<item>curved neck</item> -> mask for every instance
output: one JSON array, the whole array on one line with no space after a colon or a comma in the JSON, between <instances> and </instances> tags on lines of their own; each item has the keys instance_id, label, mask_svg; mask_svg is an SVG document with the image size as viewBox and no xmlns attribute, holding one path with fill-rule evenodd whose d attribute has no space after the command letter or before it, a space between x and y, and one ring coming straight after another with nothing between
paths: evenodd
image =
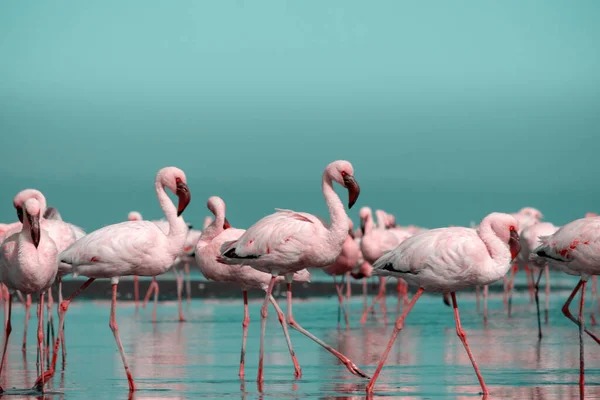
<instances>
[{"instance_id":1,"label":"curved neck","mask_svg":"<svg viewBox=\"0 0 600 400\"><path fill-rule=\"evenodd\" d=\"M378 229L386 229L385 214L382 210L376 210L377 226Z\"/></svg>"},{"instance_id":2,"label":"curved neck","mask_svg":"<svg viewBox=\"0 0 600 400\"><path fill-rule=\"evenodd\" d=\"M164 213L169 224L169 231L168 236L183 235L187 234L187 226L184 221L182 217L177 217L177 210L175 206L171 200L168 196L164 188L158 179L155 183L155 188L156 192L159 202L160 206Z\"/></svg>"},{"instance_id":3,"label":"curved neck","mask_svg":"<svg viewBox=\"0 0 600 400\"><path fill-rule=\"evenodd\" d=\"M365 221L364 236L365 236L369 235L374 227L374 224L371 211L369 209L369 213L368 213Z\"/></svg>"},{"instance_id":4,"label":"curved neck","mask_svg":"<svg viewBox=\"0 0 600 400\"><path fill-rule=\"evenodd\" d=\"M493 230L489 221L483 219L477 231L478 235L484 243L492 259L498 264L504 264L509 267L510 266L511 258L510 251L507 244L500 239Z\"/></svg>"},{"instance_id":5,"label":"curved neck","mask_svg":"<svg viewBox=\"0 0 600 400\"><path fill-rule=\"evenodd\" d=\"M215 215L215 217L211 224L207 227L203 231L200 238L200 241L207 242L212 241L216 237L221 234L224 230L223 225L224 227L225 215L225 210L217 209Z\"/></svg>"},{"instance_id":6,"label":"curved neck","mask_svg":"<svg viewBox=\"0 0 600 400\"><path fill-rule=\"evenodd\" d=\"M348 216L346 213L344 206L339 197L335 192L332 185L332 179L324 172L322 182L322 189L330 215L330 225L328 229L333 238L338 239L343 243L348 233L349 226L348 221Z\"/></svg>"}]
</instances>

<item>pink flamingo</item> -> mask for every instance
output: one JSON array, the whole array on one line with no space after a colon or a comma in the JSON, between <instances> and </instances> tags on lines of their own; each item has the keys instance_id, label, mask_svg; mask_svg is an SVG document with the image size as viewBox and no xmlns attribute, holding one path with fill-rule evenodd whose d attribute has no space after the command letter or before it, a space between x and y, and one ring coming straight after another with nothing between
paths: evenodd
<instances>
[{"instance_id":1,"label":"pink flamingo","mask_svg":"<svg viewBox=\"0 0 600 400\"><path fill-rule=\"evenodd\" d=\"M168 221L169 229L167 234L155 223L148 221L128 221L117 224L106 226L87 235L69 247L59 255L60 262L71 266L74 276L82 275L90 278L66 300L61 303L59 317L61 327L64 321L64 316L72 300L76 297L97 278L110 278L112 287L112 299L109 325L112 331L123 362L129 385L130 392L135 390L135 385L120 338L116 318L116 308L117 288L119 277L132 275L145 276L156 276L168 271L182 251L188 230L187 225L181 216L191 199L184 172L176 167L167 167L158 171L155 181L155 191L161 207ZM176 194L179 200L177 209L167 194L165 188ZM45 381L54 374L56 357L53 357L52 366ZM54 348L56 354L60 338L58 338Z\"/></svg>"},{"instance_id":2,"label":"pink flamingo","mask_svg":"<svg viewBox=\"0 0 600 400\"><path fill-rule=\"evenodd\" d=\"M12 235L5 240L0 247L0 276L3 283L12 291L17 290L25 294L39 293L38 314L38 348L40 356L41 382L39 389L44 393L44 383L48 380L44 379L44 342L43 319L44 294L51 286L55 279L58 269L57 257L58 253L57 248L47 232L40 227L44 211L43 206L36 198L29 198L21 207L20 217L23 221L21 231ZM2 359L0 363L0 374L4 364L8 340L12 329L11 322L12 296L10 296L4 307L8 317L5 329L5 336ZM4 392L1 386L0 392Z\"/></svg>"},{"instance_id":3,"label":"pink flamingo","mask_svg":"<svg viewBox=\"0 0 600 400\"><path fill-rule=\"evenodd\" d=\"M585 321L583 314L585 299L586 284L590 277L600 274L600 217L589 217L575 220L561 227L552 235L540 237L541 245L534 249L530 258L534 262L547 264L571 275L580 276L580 280L562 308L564 315L579 326L580 352L580 377L579 381L580 393L580 398L584 400L584 356L582 335L584 331L600 344L600 340L592 333L585 328ZM574 318L569 309L570 304L579 290L581 290L578 319Z\"/></svg>"},{"instance_id":4,"label":"pink flamingo","mask_svg":"<svg viewBox=\"0 0 600 400\"><path fill-rule=\"evenodd\" d=\"M186 224L188 231L186 235L186 243L184 243L184 248L181 254L176 259L171 269L174 273L176 278L178 298L179 322L185 322L186 320L183 314L182 299L183 279L178 272L177 267L181 263L186 251L191 251L190 247L187 243L189 235L190 225ZM144 298L143 308L146 308L147 303L153 292L154 294L154 304L152 321L156 324L157 303L158 305L159 286L155 276L154 275ZM168 221L162 220L150 221L157 225L163 232L166 236L168 234L170 227ZM140 213L138 218L142 218Z\"/></svg>"},{"instance_id":5,"label":"pink flamingo","mask_svg":"<svg viewBox=\"0 0 600 400\"><path fill-rule=\"evenodd\" d=\"M33 189L26 189L19 192L13 199L13 204L20 222L16 223L16 231L6 233L13 234L21 230L21 225L23 222L23 206L27 199L33 198L37 200L40 205L42 211L41 228L47 232L50 238L56 246L59 253L64 250L73 243L85 235L85 231L77 226L63 221L57 210L52 207L47 207L47 202L45 197L39 190ZM62 299L62 278L66 273L63 266L59 264L57 278L59 299ZM27 323L31 301L31 297L29 294L25 302L26 314L26 322L24 327L23 348L26 349L26 339ZM64 332L60 329L58 334L63 336L62 341L62 348L63 362L66 358L66 348L64 342ZM48 291L49 303L51 303L51 291ZM51 310L48 311L50 321L52 318Z\"/></svg>"},{"instance_id":6,"label":"pink flamingo","mask_svg":"<svg viewBox=\"0 0 600 400\"><path fill-rule=\"evenodd\" d=\"M350 218L348 218L349 229L349 233L344 243L340 254L336 259L334 263L323 268L323 271L327 274L333 277L334 284L338 297L339 304L338 309L338 327L340 323L340 313L343 311L345 319L346 328L349 328L349 320L347 307L350 299L350 281L349 277L351 273L357 265L361 256L359 247L352 236L353 224ZM346 304L344 307L344 297L343 295L344 281L347 280L346 300ZM341 284L339 286L336 281L336 276L342 276Z\"/></svg>"},{"instance_id":7,"label":"pink flamingo","mask_svg":"<svg viewBox=\"0 0 600 400\"><path fill-rule=\"evenodd\" d=\"M529 226L521 231L520 239L521 245L521 251L518 257L523 260L529 260L532 251L541 245L540 237L551 235L556 232L559 228L548 222L541 222ZM534 262L532 262L539 271L539 274L535 282L535 297L538 321L538 338L542 340L542 334L539 303L539 284L543 272L545 272L546 280L545 319L547 324L548 319L549 307L550 281L549 283L549 268L547 264L542 262L541 266Z\"/></svg>"},{"instance_id":8,"label":"pink flamingo","mask_svg":"<svg viewBox=\"0 0 600 400\"><path fill-rule=\"evenodd\" d=\"M251 289L261 289L266 292L270 283L271 275L257 270L247 265L225 265L217 262L217 258L220 254L220 249L223 244L238 239L244 234L245 230L232 228L226 218L226 207L224 202L220 197L214 196L208 199L207 204L208 209L215 214L215 220L209 226L204 229L199 241L197 242L195 256L201 272L208 280L229 282L241 286L244 302L244 311L242 344L239 373L239 378L244 379L246 344L249 323L248 302L247 291ZM285 316L272 295L268 298L275 308L287 342L294 367L296 379L301 377L301 369L296 358L289 336L285 320ZM293 281L310 282L310 273L305 269L294 273ZM263 373L261 361L258 373L262 378ZM278 277L277 280L283 281L283 277Z\"/></svg>"},{"instance_id":9,"label":"pink flamingo","mask_svg":"<svg viewBox=\"0 0 600 400\"><path fill-rule=\"evenodd\" d=\"M332 264L341 252L349 231L348 218L344 206L333 188L333 180L349 190L349 209L353 206L359 196L360 188L353 175L353 167L349 162L340 160L331 163L325 168L322 178L322 189L330 215L331 225L312 214L287 210L280 210L260 220L247 230L238 240L223 245L219 261L228 264L245 264L272 275L261 312L261 331L259 369L264 355L264 336L266 324L267 308L273 288L278 276L285 276L287 284L288 313L287 320L289 325L320 345L337 357L348 369L351 373L363 377L367 376L351 360L307 331L296 322L292 313L292 287L293 273L309 267L318 268ZM260 390L263 377L259 375L258 380Z\"/></svg>"},{"instance_id":10,"label":"pink flamingo","mask_svg":"<svg viewBox=\"0 0 600 400\"><path fill-rule=\"evenodd\" d=\"M516 273L521 266L525 270L527 278L530 296L530 300L533 301L535 296L534 291L534 280L532 272L528 266L526 261L519 255L513 268L509 283L507 288L508 306L508 315L511 316L512 306L512 292L514 285L514 280ZM537 209L530 207L524 207L519 212L510 214L519 221L520 230L519 235L525 229L532 225L539 223L543 218L542 213Z\"/></svg>"},{"instance_id":11,"label":"pink flamingo","mask_svg":"<svg viewBox=\"0 0 600 400\"><path fill-rule=\"evenodd\" d=\"M403 242L396 248L382 256L374 265L374 275L391 276L405 279L408 283L419 287L415 295L396 322L393 333L374 374L366 389L368 395L372 395L374 385L398 334L403 327L405 318L424 291L450 293L452 299L455 317L457 334L462 342L475 370L484 395L489 393L468 345L465 333L461 326L455 292L461 290L491 283L499 279L508 272L511 262L517 255L520 249L517 220L509 214L493 213L483 219L478 230L462 227L455 227L435 229L415 235Z\"/></svg>"},{"instance_id":12,"label":"pink flamingo","mask_svg":"<svg viewBox=\"0 0 600 400\"><path fill-rule=\"evenodd\" d=\"M362 207L360 211L361 225L364 229L363 236L361 239L361 249L364 259L368 262L372 264L386 252L391 250L401 243L402 239L396 234L389 230L385 229L386 217L384 213L378 210L378 227L374 226L371 209L368 207ZM385 303L386 290L385 289L385 278L380 276L380 287L379 292L369 308L364 312L360 321L362 325L365 323L369 312L379 300L381 302L382 312L384 316L384 323L387 323L387 313Z\"/></svg>"}]
</instances>

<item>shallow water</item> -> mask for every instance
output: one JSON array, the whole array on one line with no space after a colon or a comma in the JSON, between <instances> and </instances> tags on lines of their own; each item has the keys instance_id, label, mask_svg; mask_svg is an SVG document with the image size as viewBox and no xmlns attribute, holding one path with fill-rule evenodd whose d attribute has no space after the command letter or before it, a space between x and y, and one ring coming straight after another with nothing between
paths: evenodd
<instances>
[{"instance_id":1,"label":"shallow water","mask_svg":"<svg viewBox=\"0 0 600 400\"><path fill-rule=\"evenodd\" d=\"M263 393L259 393L256 382L260 321L260 301L251 301L245 383L237 377L241 336L242 306L241 301L194 301L184 309L189 322L179 323L176 319L176 302L160 302L158 309L158 324L151 323L152 308L136 310L132 302L119 303L117 317L122 340L139 389L132 397L136 399L164 398L173 399L195 398L343 399L364 398L365 381L350 374L334 357L296 331L291 330L291 336L304 376L295 381L289 354L275 314L270 308L266 335L265 378ZM495 295L489 302L490 318L485 328L473 294L458 295L462 321L471 348L494 398L543 399L568 399L578 397L578 329L559 312L567 293L553 293L549 324L543 326L545 338L538 344L534 306L524 294L515 298L513 319L507 319L501 297ZM439 296L424 295L417 303L407 320L376 386L376 397L411 399L478 398L479 386L468 357L456 335L452 310L444 305ZM66 320L67 364L64 372L57 374L49 388L48 399L127 399L129 395L120 357L108 325L109 302L82 301L71 304ZM337 301L334 297L294 302L294 317L307 329L347 355L367 373L373 372L391 333L396 310L396 297L387 298L389 321L386 327L379 312L362 327L359 322L363 306L361 297L355 296L351 302L349 330L337 328ZM16 303L13 308L13 332L9 346L8 361L1 383L14 398L39 398L37 394L22 389L33 386L36 374L35 315L30 322L26 363L20 353L24 314L22 305ZM600 398L600 388L597 384L600 360L595 342L585 338L587 398Z\"/></svg>"}]
</instances>

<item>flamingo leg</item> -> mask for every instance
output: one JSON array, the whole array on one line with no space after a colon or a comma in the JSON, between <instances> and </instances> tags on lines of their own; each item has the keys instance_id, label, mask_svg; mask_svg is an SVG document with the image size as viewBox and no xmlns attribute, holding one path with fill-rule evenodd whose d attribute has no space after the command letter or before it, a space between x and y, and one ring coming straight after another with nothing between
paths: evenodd
<instances>
[{"instance_id":1,"label":"flamingo leg","mask_svg":"<svg viewBox=\"0 0 600 400\"><path fill-rule=\"evenodd\" d=\"M134 298L136 309L138 308L139 304L139 277L137 276L133 276L134 288Z\"/></svg>"},{"instance_id":2,"label":"flamingo leg","mask_svg":"<svg viewBox=\"0 0 600 400\"><path fill-rule=\"evenodd\" d=\"M0 362L0 378L1 376L2 370L5 363L5 359L7 347L8 342L10 334L12 330L11 322L12 304L12 297L9 293L8 299L4 305L4 309L6 317L5 329L4 344L3 349L2 358ZM0 393L4 392L3 388L0 385Z\"/></svg>"},{"instance_id":3,"label":"flamingo leg","mask_svg":"<svg viewBox=\"0 0 600 400\"><path fill-rule=\"evenodd\" d=\"M63 369L66 362L66 348L64 330L64 320L61 324L60 319L61 310L60 306L63 300L62 287L62 279L57 277L58 281L58 295L57 312L59 316L59 331L58 335L60 339L60 342L62 350ZM55 353L59 350L56 348Z\"/></svg>"},{"instance_id":4,"label":"flamingo leg","mask_svg":"<svg viewBox=\"0 0 600 400\"><path fill-rule=\"evenodd\" d=\"M526 273L527 278L528 286L530 297L530 302L534 302L534 285L533 270L527 265L526 264L524 268Z\"/></svg>"},{"instance_id":5,"label":"flamingo leg","mask_svg":"<svg viewBox=\"0 0 600 400\"><path fill-rule=\"evenodd\" d=\"M116 306L117 284L112 282L112 294L111 309L109 326L113 333L118 348L121 355L122 360L127 377L130 391L135 391L136 389L135 385L127 360L121 340L119 335L118 326L116 319Z\"/></svg>"},{"instance_id":6,"label":"flamingo leg","mask_svg":"<svg viewBox=\"0 0 600 400\"><path fill-rule=\"evenodd\" d=\"M540 316L539 295L539 285L544 269L540 268L539 274L535 284L535 299L537 312L538 326L538 337L540 341L542 338L541 318Z\"/></svg>"},{"instance_id":7,"label":"flamingo leg","mask_svg":"<svg viewBox=\"0 0 600 400\"><path fill-rule=\"evenodd\" d=\"M478 286L477 285L475 289L476 299L476 312L479 313L480 311L480 287Z\"/></svg>"},{"instance_id":8,"label":"flamingo leg","mask_svg":"<svg viewBox=\"0 0 600 400\"><path fill-rule=\"evenodd\" d=\"M461 324L455 292L452 292L451 294L453 305L456 324L456 331L458 336L462 342L469 357L473 366L478 379L482 389L484 397L490 394L489 392L478 367L475 361L471 351L467 342L466 334L462 328Z\"/></svg>"},{"instance_id":9,"label":"flamingo leg","mask_svg":"<svg viewBox=\"0 0 600 400\"><path fill-rule=\"evenodd\" d=\"M382 304L382 310L383 311L385 316L385 294L386 296L385 287L385 278L381 277L380 279L380 283L378 295L374 298L371 304L364 312L361 318L360 323L362 324L366 323L367 318L370 311L373 310L376 303L383 298L384 300Z\"/></svg>"},{"instance_id":10,"label":"flamingo leg","mask_svg":"<svg viewBox=\"0 0 600 400\"><path fill-rule=\"evenodd\" d=\"M338 300L337 319L337 326L339 330L341 319L341 311L342 301L340 292L337 283L335 275L332 276L335 289L338 296Z\"/></svg>"},{"instance_id":11,"label":"flamingo leg","mask_svg":"<svg viewBox=\"0 0 600 400\"><path fill-rule=\"evenodd\" d=\"M296 357L295 352L293 348L287 327L287 324L285 320L285 316L283 312L274 298L271 294L270 300L277 312L279 321L282 327L284 334L292 360L294 367L295 372L294 373L295 378L298 379L302 377L302 372Z\"/></svg>"},{"instance_id":12,"label":"flamingo leg","mask_svg":"<svg viewBox=\"0 0 600 400\"><path fill-rule=\"evenodd\" d=\"M266 329L266 325L268 314L268 306L269 298L272 292L276 280L276 276L271 276L271 278L261 310L261 325L260 344L259 361L257 381L260 385L264 380L263 370L264 358L264 337Z\"/></svg>"},{"instance_id":13,"label":"flamingo leg","mask_svg":"<svg viewBox=\"0 0 600 400\"><path fill-rule=\"evenodd\" d=\"M366 388L366 392L368 396L372 394L375 383L379 375L395 341L398 335L403 328L405 319L415 304L424 291L424 288L419 288L408 305L403 311L396 321L392 335L385 350L381 357L376 370L372 378L368 384Z\"/></svg>"},{"instance_id":14,"label":"flamingo leg","mask_svg":"<svg viewBox=\"0 0 600 400\"><path fill-rule=\"evenodd\" d=\"M249 313L248 308L248 302L247 291L245 290L243 291L244 311L244 317L242 325L243 329L242 343L240 360L239 373L239 378L243 380L245 375L244 372L245 361L246 345L248 332L248 328L250 321Z\"/></svg>"},{"instance_id":15,"label":"flamingo leg","mask_svg":"<svg viewBox=\"0 0 600 400\"><path fill-rule=\"evenodd\" d=\"M349 305L351 297L351 276L349 272L347 272L345 276L346 282L346 312L349 313Z\"/></svg>"},{"instance_id":16,"label":"flamingo leg","mask_svg":"<svg viewBox=\"0 0 600 400\"><path fill-rule=\"evenodd\" d=\"M410 301L409 297L408 296L408 284L406 281L402 280L403 282L403 286L404 290L403 292L404 306L408 305Z\"/></svg>"},{"instance_id":17,"label":"flamingo leg","mask_svg":"<svg viewBox=\"0 0 600 400\"><path fill-rule=\"evenodd\" d=\"M320 345L339 359L351 373L359 377L368 378L368 376L355 365L350 359L331 347L315 336L306 330L294 320L292 312L292 295L291 284L289 281L287 284L288 293L287 291L288 323L293 329L298 331Z\"/></svg>"},{"instance_id":18,"label":"flamingo leg","mask_svg":"<svg viewBox=\"0 0 600 400\"><path fill-rule=\"evenodd\" d=\"M587 282L583 281L580 298L579 311L578 315L579 327L579 333L580 355L580 377L579 381L580 393L580 399L584 400L585 379L584 376L584 352L583 333L585 326L585 319L583 315L585 299L586 286Z\"/></svg>"},{"instance_id":19,"label":"flamingo leg","mask_svg":"<svg viewBox=\"0 0 600 400\"><path fill-rule=\"evenodd\" d=\"M570 304L575 296L577 292L582 286L585 282L581 279L563 306L562 309L563 314L568 318L574 323L579 326L580 324L577 319L574 318L569 309ZM594 340L600 345L600 339L586 328L584 326L583 330Z\"/></svg>"},{"instance_id":20,"label":"flamingo leg","mask_svg":"<svg viewBox=\"0 0 600 400\"><path fill-rule=\"evenodd\" d=\"M58 349L60 345L61 338L63 335L59 334L57 337L54 345L52 362L49 370L45 374L41 374L37 379L32 389L40 391L44 382L46 382L54 376L58 355ZM59 314L59 332L64 332L64 317L72 300L75 298L93 282L96 278L90 278L66 300L60 302L58 314ZM63 355L63 365L64 363L64 353Z\"/></svg>"},{"instance_id":21,"label":"flamingo leg","mask_svg":"<svg viewBox=\"0 0 600 400\"><path fill-rule=\"evenodd\" d=\"M187 303L190 304L191 302L191 278L189 264L188 262L184 263L184 270L186 278L186 285Z\"/></svg>"},{"instance_id":22,"label":"flamingo leg","mask_svg":"<svg viewBox=\"0 0 600 400\"><path fill-rule=\"evenodd\" d=\"M507 293L508 295L508 279L507 275L504 275L503 280L503 300L505 308L509 307L508 306Z\"/></svg>"},{"instance_id":23,"label":"flamingo leg","mask_svg":"<svg viewBox=\"0 0 600 400\"><path fill-rule=\"evenodd\" d=\"M368 287L368 283L367 278L362 278L363 294L363 308L364 312L367 312L367 303Z\"/></svg>"},{"instance_id":24,"label":"flamingo leg","mask_svg":"<svg viewBox=\"0 0 600 400\"><path fill-rule=\"evenodd\" d=\"M349 326L349 321L348 314L344 305L343 289L344 283L343 281L339 286L335 281L335 276L334 278L334 282L338 296L339 305L338 306L338 328L340 324L340 312L343 312L345 320L346 328L350 327Z\"/></svg>"},{"instance_id":25,"label":"flamingo leg","mask_svg":"<svg viewBox=\"0 0 600 400\"><path fill-rule=\"evenodd\" d=\"M49 350L51 345L54 341L55 335L53 315L52 310L53 303L52 289L50 288L47 293L48 293L48 297L46 310L47 316L47 328L45 350L46 348L46 361L49 366L50 360L50 354Z\"/></svg>"},{"instance_id":26,"label":"flamingo leg","mask_svg":"<svg viewBox=\"0 0 600 400\"><path fill-rule=\"evenodd\" d=\"M488 304L489 290L488 285L485 285L483 289L483 293L484 313L484 321L487 321L488 317Z\"/></svg>"},{"instance_id":27,"label":"flamingo leg","mask_svg":"<svg viewBox=\"0 0 600 400\"><path fill-rule=\"evenodd\" d=\"M595 276L592 276L592 281L591 290L592 288L591 307L590 305L591 311L590 315L591 319L591 323L593 326L596 325L595 310L595 301L597 294L597 276L593 275Z\"/></svg>"},{"instance_id":28,"label":"flamingo leg","mask_svg":"<svg viewBox=\"0 0 600 400\"><path fill-rule=\"evenodd\" d=\"M43 327L44 309L44 295L42 292L39 297L38 308L38 329L37 333L38 345L40 357L40 375L42 378L40 386L40 391L44 394L44 388L46 380L44 374L44 362L45 358L44 347L44 331Z\"/></svg>"},{"instance_id":29,"label":"flamingo leg","mask_svg":"<svg viewBox=\"0 0 600 400\"><path fill-rule=\"evenodd\" d=\"M545 296L545 323L548 324L549 314L549 308L550 288L550 280L549 267L547 264L545 267L545 277L546 281Z\"/></svg>"},{"instance_id":30,"label":"flamingo leg","mask_svg":"<svg viewBox=\"0 0 600 400\"><path fill-rule=\"evenodd\" d=\"M397 287L397 298L396 311L396 315L398 315L400 314L402 298L403 296L402 291L403 293L403 284L401 280L399 279L398 278Z\"/></svg>"},{"instance_id":31,"label":"flamingo leg","mask_svg":"<svg viewBox=\"0 0 600 400\"><path fill-rule=\"evenodd\" d=\"M24 331L23 337L22 350L26 351L27 334L28 326L30 318L30 310L32 302L31 295L27 294L23 302L25 309Z\"/></svg>"},{"instance_id":32,"label":"flamingo leg","mask_svg":"<svg viewBox=\"0 0 600 400\"><path fill-rule=\"evenodd\" d=\"M147 303L155 288L154 284L155 280L155 278L153 278L148 289L146 293L143 301L142 308L146 308L147 304Z\"/></svg>"},{"instance_id":33,"label":"flamingo leg","mask_svg":"<svg viewBox=\"0 0 600 400\"><path fill-rule=\"evenodd\" d=\"M388 319L387 320L386 294L386 278L384 277L380 277L380 290L381 290L383 294L380 298L380 302L381 310L383 314L384 318L384 324L387 325Z\"/></svg>"},{"instance_id":34,"label":"flamingo leg","mask_svg":"<svg viewBox=\"0 0 600 400\"><path fill-rule=\"evenodd\" d=\"M155 277L153 277L154 287L154 304L153 313L152 320L153 318L153 323L156 323L157 306L158 300L159 290L159 286L157 282Z\"/></svg>"},{"instance_id":35,"label":"flamingo leg","mask_svg":"<svg viewBox=\"0 0 600 400\"><path fill-rule=\"evenodd\" d=\"M508 299L508 316L511 317L512 309L512 292L514 285L514 281L516 273L518 270L518 265L514 265L512 269L512 271L510 281L508 285L508 295L507 293Z\"/></svg>"},{"instance_id":36,"label":"flamingo leg","mask_svg":"<svg viewBox=\"0 0 600 400\"><path fill-rule=\"evenodd\" d=\"M179 321L181 322L185 322L186 320L183 314L182 296L183 286L183 279L184 281L183 271L177 271L176 267L172 267L176 277L177 289L178 301L179 317Z\"/></svg>"}]
</instances>

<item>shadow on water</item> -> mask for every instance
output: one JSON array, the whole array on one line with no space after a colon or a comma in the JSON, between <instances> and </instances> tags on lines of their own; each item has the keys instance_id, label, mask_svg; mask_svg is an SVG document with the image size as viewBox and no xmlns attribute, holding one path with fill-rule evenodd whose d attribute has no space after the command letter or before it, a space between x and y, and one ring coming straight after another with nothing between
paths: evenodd
<instances>
[{"instance_id":1,"label":"shadow on water","mask_svg":"<svg viewBox=\"0 0 600 400\"><path fill-rule=\"evenodd\" d=\"M260 321L260 301L250 301L251 323L249 329L246 363L246 381L237 378L241 340L242 305L240 301L194 301L187 309L188 323L176 322L177 304L170 302L158 304L158 324L151 324L152 306L136 311L134 305L126 302L119 305L117 318L123 343L139 390L130 396L121 361L108 325L109 303L101 301L73 303L69 310L66 335L68 352L66 370L57 372L44 399L182 399L186 398L269 399L363 399L366 381L349 374L344 365L313 342L291 330L291 336L303 373L302 379L294 379L292 366L286 343L275 315L270 313L266 334L265 381L261 392L256 382ZM493 297L489 302L490 318L484 329L482 314L477 313L473 295L460 295L461 316L469 343L491 392L490 398L551 399L578 398L578 340L576 327L559 313L564 295L553 296L549 324L544 326L544 340L538 341L534 306L525 295L516 298L513 319L506 316L500 296ZM480 388L467 355L455 331L453 313L437 296L424 296L415 306L395 344L375 388L375 398L414 399L479 399ZM372 315L363 327L359 323L363 300L358 296L351 301L351 329L336 328L337 298L333 297L315 300L299 300L294 309L295 318L307 329L349 357L365 371L372 374L392 332L395 315L395 297L388 297L389 324L384 326L381 318ZM43 398L39 393L15 388L30 388L36 377L35 329L29 328L26 360L21 351L21 338L24 315L23 308L16 304L13 314L13 332L9 346L6 368L0 383L9 390L0 397L32 399ZM600 387L597 383L600 361L594 343L586 340L586 398L600 398Z\"/></svg>"}]
</instances>

